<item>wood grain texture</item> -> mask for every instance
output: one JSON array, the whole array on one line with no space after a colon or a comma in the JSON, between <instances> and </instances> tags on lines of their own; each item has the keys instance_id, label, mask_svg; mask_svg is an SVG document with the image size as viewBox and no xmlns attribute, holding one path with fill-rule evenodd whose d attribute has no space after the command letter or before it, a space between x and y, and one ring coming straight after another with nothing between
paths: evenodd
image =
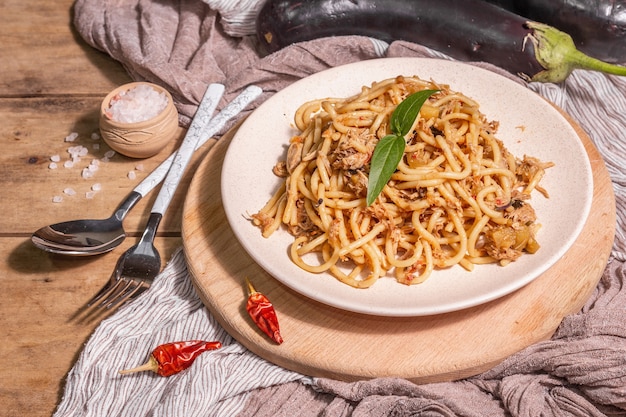
<instances>
[{"instance_id":1,"label":"wood grain texture","mask_svg":"<svg viewBox=\"0 0 626 417\"><path fill-rule=\"evenodd\" d=\"M35 248L27 239L16 237L1 237L0 242L0 286L2 293L2 302L0 306L0 333L2 340L0 347L0 416L15 417L19 416L40 417L51 416L63 393L65 378L94 329L105 315L93 321L85 320L85 303L107 282L119 256L136 242L137 238L128 238L119 248L108 254L96 257L76 258L49 254ZM170 259L175 250L182 245L180 237L157 238L156 245L163 259Z\"/></svg>"},{"instance_id":2,"label":"wood grain texture","mask_svg":"<svg viewBox=\"0 0 626 417\"><path fill-rule=\"evenodd\" d=\"M571 121L584 144L591 162L594 178L594 194L591 213L580 236L570 250L552 268L522 289L489 303L460 311L433 316L398 318L363 315L332 308L299 295L265 273L245 252L229 227L222 207L219 184L223 156L233 132L221 139L200 166L190 186L184 208L182 236L190 270L201 298L223 326L242 344L260 356L283 367L309 375L336 378L349 381L379 377L402 377L420 383L454 380L474 375L493 367L508 356L536 342L549 338L566 315L577 312L592 293L604 269L612 246L616 212L611 182L601 157L585 133ZM245 293L243 281L246 276L251 277L259 291L266 293L276 306L285 342L280 346L273 344L252 325L245 311Z\"/></svg>"},{"instance_id":3,"label":"wood grain texture","mask_svg":"<svg viewBox=\"0 0 626 417\"><path fill-rule=\"evenodd\" d=\"M129 77L121 65L103 53L92 48L82 39L72 26L73 13L72 8L74 0L58 0L53 2L42 0L3 0L0 18L0 30L2 42L0 42L0 56L2 60L0 67L0 97L32 97L36 95L56 96L85 95L92 96L100 92L104 93L119 85L129 81Z\"/></svg>"},{"instance_id":4,"label":"wood grain texture","mask_svg":"<svg viewBox=\"0 0 626 417\"><path fill-rule=\"evenodd\" d=\"M98 322L80 322L75 315L90 298L108 279L120 254L134 243L143 228L155 193L142 200L124 222L130 236L121 247L106 255L81 259L50 255L35 248L30 241L30 235L36 228L58 221L89 217L108 217L131 188L175 148L177 137L167 150L148 160L134 160L123 157L114 158L100 169L92 180L82 180L79 169L62 169L52 172L47 167L51 155L58 154L65 157L70 144L63 141L74 130L82 135L77 144L90 146L89 160L101 157L106 149L93 150L90 134L98 129L98 109L101 101L110 90L131 80L121 65L103 53L88 46L76 33L71 23L74 0L3 0L0 16L0 142L0 191L0 290L2 294L0 315L0 416L48 417L52 415L63 393L65 378ZM180 228L184 192L177 195L161 225L157 245L164 260L171 258L173 251L181 245ZM74 198L66 197L63 204L53 204L50 199L66 187L72 187L78 192ZM95 181L103 186L93 199L86 199L84 195ZM134 181L128 179L127 173L141 163L144 167ZM186 187L193 174L192 167L181 187Z\"/></svg>"}]
</instances>

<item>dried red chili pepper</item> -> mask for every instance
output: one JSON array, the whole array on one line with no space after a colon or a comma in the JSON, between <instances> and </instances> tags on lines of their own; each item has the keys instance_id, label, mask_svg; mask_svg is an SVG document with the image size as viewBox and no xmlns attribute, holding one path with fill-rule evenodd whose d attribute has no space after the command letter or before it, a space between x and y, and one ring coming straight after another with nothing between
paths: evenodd
<instances>
[{"instance_id":1,"label":"dried red chili pepper","mask_svg":"<svg viewBox=\"0 0 626 417\"><path fill-rule=\"evenodd\" d=\"M266 296L261 293L256 291L248 279L246 278L248 293L248 298L246 308L250 316L257 326L274 341L279 344L283 343L283 339L280 332L277 315L272 304Z\"/></svg>"},{"instance_id":2,"label":"dried red chili pepper","mask_svg":"<svg viewBox=\"0 0 626 417\"><path fill-rule=\"evenodd\" d=\"M121 374L125 374L144 371L152 371L162 376L170 376L190 367L197 357L197 356L206 351L211 350L218 349L222 346L220 342L210 342L198 340L185 341L163 344L156 347L152 352L148 362L138 367L131 369L119 371Z\"/></svg>"}]
</instances>

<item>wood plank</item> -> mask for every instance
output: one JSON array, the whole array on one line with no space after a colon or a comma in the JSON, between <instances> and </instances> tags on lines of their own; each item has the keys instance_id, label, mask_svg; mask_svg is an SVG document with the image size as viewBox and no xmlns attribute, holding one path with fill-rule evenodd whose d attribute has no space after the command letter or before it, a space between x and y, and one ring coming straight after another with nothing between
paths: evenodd
<instances>
[{"instance_id":1,"label":"wood plank","mask_svg":"<svg viewBox=\"0 0 626 417\"><path fill-rule=\"evenodd\" d=\"M6 209L0 219L0 233L28 234L49 223L80 218L104 218L110 216L115 208L137 183L176 149L184 133L182 127L170 145L156 156L146 159L135 159L117 155L108 162L102 162L92 178L84 179L81 175L82 169L88 166L93 159L102 160L109 148L104 142L91 140L91 134L98 131L98 109L102 99L87 97L48 97L24 99L0 99L0 112L3 116L3 122L0 126L0 147L4 150L0 157L3 174L0 178L0 188L3 192L3 205ZM169 212L158 230L162 233L179 233L181 208L186 188L193 174L194 167L204 154L200 150L193 160L182 183ZM137 233L143 229L146 218L157 192L153 192L130 213L126 223L129 233ZM62 164L69 159L68 148L78 145L85 146L90 152L71 168L64 168ZM86 198L86 194L96 182L103 187L92 199ZM61 159L57 169L49 169L52 155L59 155ZM74 142L65 142L65 137L72 132L77 132L80 137ZM66 188L71 188L78 193L72 197L63 193ZM41 214L36 216L24 214L31 213L33 208L41 209ZM52 203L55 196L63 197L62 203ZM136 174L136 179L130 180L127 174L132 171ZM211 140L203 149L210 147Z\"/></svg>"},{"instance_id":2,"label":"wood plank","mask_svg":"<svg viewBox=\"0 0 626 417\"><path fill-rule=\"evenodd\" d=\"M80 259L51 255L34 248L28 237L36 228L57 221L88 217L107 217L131 188L175 148L183 133L182 129L167 150L152 158L140 161L118 156L102 166L92 180L82 179L78 167L51 171L48 167L50 155L59 154L65 161L69 146L81 144L90 149L83 162L102 157L108 148L103 144L96 150L90 134L98 129L98 109L100 102L111 89L132 80L120 64L85 43L72 26L74 0L47 1L43 0L5 0L0 18L0 56L4 57L0 70L0 140L2 172L0 180L2 218L0 222L0 286L4 296L0 308L0 326L3 343L0 349L0 416L49 416L54 412L63 392L64 379L98 322L81 323L70 319L107 280L120 254L137 241L129 237L121 247L106 255ZM172 237L157 238L157 245L165 261L181 243L179 235L183 196L191 174L181 184L182 193L172 203L170 211L162 223L158 234ZM124 224L130 234L139 235L156 192L135 207ZM51 202L52 197L62 192L65 187L73 187L78 194L56 205ZM83 196L96 181L104 187L92 200ZM139 164L143 163L144 171L137 171L137 180L131 181L125 176ZM71 144L63 141L70 132L79 132L78 142Z\"/></svg>"},{"instance_id":3,"label":"wood plank","mask_svg":"<svg viewBox=\"0 0 626 417\"><path fill-rule=\"evenodd\" d=\"M80 353L85 343L99 321L83 323L71 318L108 279L120 254L134 243L134 239L125 241L122 247L109 254L93 258L70 258L52 255L40 251L21 238L4 238L0 239L0 287L4 296L0 308L0 326L3 342L0 346L0 404L0 415L11 416L47 417L52 414L62 396L65 377ZM158 238L156 244L164 260L169 260L175 249L181 246L181 238Z\"/></svg>"},{"instance_id":4,"label":"wood plank","mask_svg":"<svg viewBox=\"0 0 626 417\"><path fill-rule=\"evenodd\" d=\"M170 146L158 155L147 160L135 160L118 155L109 163L103 165L90 181L82 179L79 172L94 158L101 158L109 148L101 142L99 150L94 149L90 135L98 130L98 109L101 101L111 89L131 80L120 65L109 57L89 46L81 39L72 26L72 1L64 0L53 4L42 0L27 1L9 0L3 4L4 13L0 15L0 25L3 35L0 50L1 56L10 56L0 68L0 112L3 116L3 123L0 129L0 145L4 151L0 159L4 173L0 180L0 188L4 191L3 200L6 215L0 221L0 233L24 236L49 223L78 218L107 218L117 205L137 183L173 151L185 132L181 128ZM53 171L47 168L52 155L60 155L65 162L68 147L79 144L89 147L90 152L77 167L70 169L60 168ZM129 234L139 234L156 193L153 193L136 207L125 222ZM159 229L161 234L179 234L181 196L177 198ZM85 195L94 183L100 183L104 189L87 202ZM80 133L77 143L66 143L63 138L72 132ZM145 171L136 171L137 178L133 181L125 177L141 163ZM77 193L73 198L62 194L65 188L73 188ZM51 200L58 195L65 197L62 204L53 204ZM182 194L190 179L190 174L181 183ZM24 216L34 209L38 209L40 216Z\"/></svg>"},{"instance_id":5,"label":"wood plank","mask_svg":"<svg viewBox=\"0 0 626 417\"><path fill-rule=\"evenodd\" d=\"M3 11L0 15L0 25L2 36L0 44L0 56L4 57L0 70L0 97L14 97L38 95L60 95L65 96L71 94L88 95L96 93L103 94L117 86L129 82L130 78L121 65L105 54L87 45L72 25L72 0L61 0L53 2L42 0L5 0L3 4Z\"/></svg>"}]
</instances>

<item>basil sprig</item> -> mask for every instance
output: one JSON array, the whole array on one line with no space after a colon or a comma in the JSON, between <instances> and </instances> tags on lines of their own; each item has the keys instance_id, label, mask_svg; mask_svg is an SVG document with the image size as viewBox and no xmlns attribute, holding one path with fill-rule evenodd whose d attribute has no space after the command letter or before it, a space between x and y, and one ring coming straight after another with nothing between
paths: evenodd
<instances>
[{"instance_id":1,"label":"basil sprig","mask_svg":"<svg viewBox=\"0 0 626 417\"><path fill-rule=\"evenodd\" d=\"M396 108L393 112L390 119L390 129L392 133L382 138L377 144L374 150L370 164L370 168L366 201L368 206L374 202L397 168L399 163L403 156L406 144L405 137L409 132L422 106L428 98L440 90L423 90L414 93L405 98Z\"/></svg>"}]
</instances>

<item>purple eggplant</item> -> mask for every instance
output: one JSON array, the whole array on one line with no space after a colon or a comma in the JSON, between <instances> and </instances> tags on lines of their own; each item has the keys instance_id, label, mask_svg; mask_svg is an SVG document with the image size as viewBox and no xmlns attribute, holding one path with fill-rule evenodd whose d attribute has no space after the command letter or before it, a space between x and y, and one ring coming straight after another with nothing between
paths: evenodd
<instances>
[{"instance_id":1,"label":"purple eggplant","mask_svg":"<svg viewBox=\"0 0 626 417\"><path fill-rule=\"evenodd\" d=\"M575 44L581 51L604 61L626 63L626 1L621 0L485 0L526 18L548 24L568 33L573 39Z\"/></svg>"},{"instance_id":2,"label":"purple eggplant","mask_svg":"<svg viewBox=\"0 0 626 417\"><path fill-rule=\"evenodd\" d=\"M268 0L259 12L257 19L257 37L264 53L272 53L290 44L330 36L353 35L369 36L386 41L403 40L417 43L442 52L458 60L489 62L530 81L549 82L562 82L576 67L626 76L626 67L610 64L590 57L577 50L570 36L548 25L529 20L483 0Z\"/></svg>"}]
</instances>

